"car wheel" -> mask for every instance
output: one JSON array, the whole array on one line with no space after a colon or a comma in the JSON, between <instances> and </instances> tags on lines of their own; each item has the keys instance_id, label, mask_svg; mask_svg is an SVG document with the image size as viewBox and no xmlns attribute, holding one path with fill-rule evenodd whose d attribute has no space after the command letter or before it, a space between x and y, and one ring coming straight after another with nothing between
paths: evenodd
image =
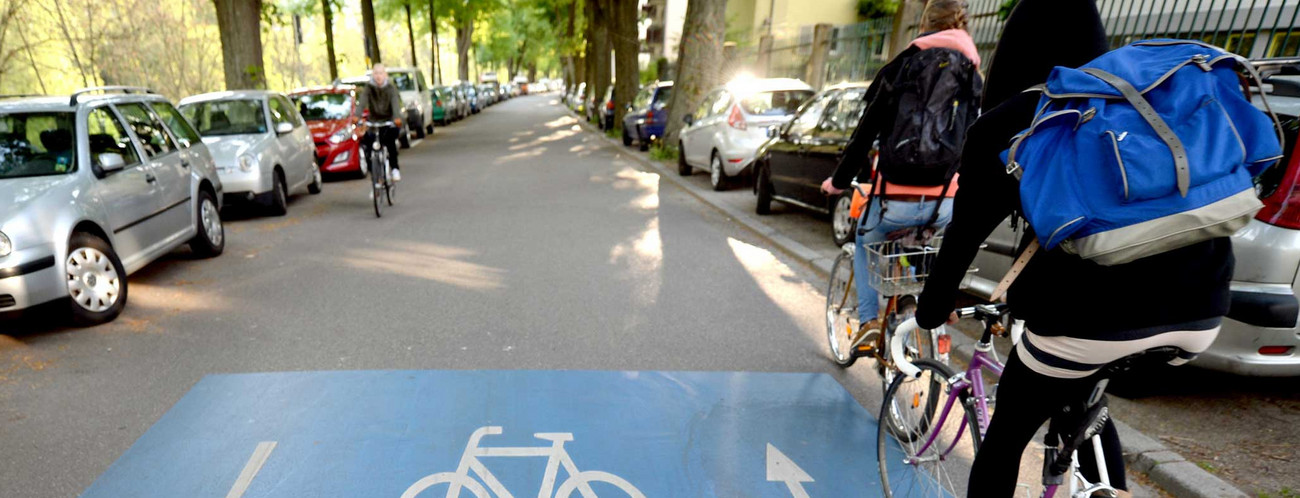
<instances>
[{"instance_id":1,"label":"car wheel","mask_svg":"<svg viewBox=\"0 0 1300 498\"><path fill-rule=\"evenodd\" d=\"M632 138L629 133L627 129L625 128L622 133L622 141L624 146L631 146L633 142Z\"/></svg>"},{"instance_id":2,"label":"car wheel","mask_svg":"<svg viewBox=\"0 0 1300 498\"><path fill-rule=\"evenodd\" d=\"M852 195L840 195L835 200L832 209L831 220L833 241L836 246L842 246L850 241L854 240L854 232L857 220L851 216Z\"/></svg>"},{"instance_id":3,"label":"car wheel","mask_svg":"<svg viewBox=\"0 0 1300 498\"><path fill-rule=\"evenodd\" d=\"M287 214L287 187L283 177L283 173L277 169L273 174L273 187L271 191L265 194L268 212L273 216L282 216Z\"/></svg>"},{"instance_id":4,"label":"car wheel","mask_svg":"<svg viewBox=\"0 0 1300 498\"><path fill-rule=\"evenodd\" d=\"M426 127L423 123L423 121L421 118L421 122L412 123L416 125L414 128L416 133L416 138L422 139L426 137Z\"/></svg>"},{"instance_id":5,"label":"car wheel","mask_svg":"<svg viewBox=\"0 0 1300 498\"><path fill-rule=\"evenodd\" d=\"M408 149L411 147L411 143L410 132L408 128L404 127L399 138L400 146L401 149Z\"/></svg>"},{"instance_id":6,"label":"car wheel","mask_svg":"<svg viewBox=\"0 0 1300 498\"><path fill-rule=\"evenodd\" d=\"M686 161L683 143L679 141L678 152L678 173L682 176L688 176L693 173L693 169Z\"/></svg>"},{"instance_id":7,"label":"car wheel","mask_svg":"<svg viewBox=\"0 0 1300 498\"><path fill-rule=\"evenodd\" d=\"M757 172L755 189L756 195L756 214L763 215L769 214L771 206L774 190L770 178L770 172L766 164L760 164Z\"/></svg>"},{"instance_id":8,"label":"car wheel","mask_svg":"<svg viewBox=\"0 0 1300 498\"><path fill-rule=\"evenodd\" d=\"M719 154L715 150L711 156L710 169L710 182L714 191L724 191L727 187L728 179L723 168L723 163Z\"/></svg>"},{"instance_id":9,"label":"car wheel","mask_svg":"<svg viewBox=\"0 0 1300 498\"><path fill-rule=\"evenodd\" d=\"M644 152L649 150L650 145L650 141L647 139L639 139L638 150Z\"/></svg>"},{"instance_id":10,"label":"car wheel","mask_svg":"<svg viewBox=\"0 0 1300 498\"><path fill-rule=\"evenodd\" d=\"M66 281L72 322L80 326L90 326L112 321L122 312L127 300L127 278L125 270L118 257L109 245L103 239L87 233L78 233L73 235L70 241L68 256L65 262Z\"/></svg>"},{"instance_id":11,"label":"car wheel","mask_svg":"<svg viewBox=\"0 0 1300 498\"><path fill-rule=\"evenodd\" d=\"M220 255L224 249L224 228L214 196L210 192L200 191L198 211L196 215L196 235L189 243L191 250L200 257L208 258Z\"/></svg>"},{"instance_id":12,"label":"car wheel","mask_svg":"<svg viewBox=\"0 0 1300 498\"><path fill-rule=\"evenodd\" d=\"M426 125L426 133L430 135L434 133L435 124L434 123L430 123Z\"/></svg>"},{"instance_id":13,"label":"car wheel","mask_svg":"<svg viewBox=\"0 0 1300 498\"><path fill-rule=\"evenodd\" d=\"M323 182L322 174L318 165L313 165L313 181L308 187L308 192L313 195L321 194Z\"/></svg>"}]
</instances>

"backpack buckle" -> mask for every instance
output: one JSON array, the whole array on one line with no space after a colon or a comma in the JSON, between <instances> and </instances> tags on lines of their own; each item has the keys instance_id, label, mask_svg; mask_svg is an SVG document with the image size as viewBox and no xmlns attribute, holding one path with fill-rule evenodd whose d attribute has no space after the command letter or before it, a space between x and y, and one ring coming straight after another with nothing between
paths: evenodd
<instances>
[{"instance_id":1,"label":"backpack buckle","mask_svg":"<svg viewBox=\"0 0 1300 498\"><path fill-rule=\"evenodd\" d=\"M1191 62L1195 64L1200 67L1203 71L1208 72L1212 71L1213 67L1208 63L1209 55L1203 54L1198 54L1191 57Z\"/></svg>"},{"instance_id":2,"label":"backpack buckle","mask_svg":"<svg viewBox=\"0 0 1300 498\"><path fill-rule=\"evenodd\" d=\"M1019 163L1013 160L1007 164L1006 171L1007 174L1010 175L1014 174L1016 171L1021 169Z\"/></svg>"}]
</instances>

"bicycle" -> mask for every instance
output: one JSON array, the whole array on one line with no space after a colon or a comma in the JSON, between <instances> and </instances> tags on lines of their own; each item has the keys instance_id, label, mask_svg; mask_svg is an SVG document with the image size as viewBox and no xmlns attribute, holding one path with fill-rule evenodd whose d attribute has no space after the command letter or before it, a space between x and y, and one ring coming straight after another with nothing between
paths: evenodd
<instances>
[{"instance_id":1,"label":"bicycle","mask_svg":"<svg viewBox=\"0 0 1300 498\"><path fill-rule=\"evenodd\" d=\"M415 498L424 491L438 484L448 484L446 498L459 497L462 489L467 489L477 498L490 498L494 495L501 498L509 498L513 496L479 459L479 457L547 457L546 470L537 497L542 498L570 498L576 490L585 498L596 498L591 483L603 483L614 486L632 498L645 498L644 494L631 484L622 478L607 472L578 470L572 459L563 447L564 443L573 440L572 433L536 433L533 437L553 443L548 447L479 447L480 440L487 435L500 435L503 429L498 426L487 426L475 430L470 437L456 471L431 474L413 484L402 494L400 498ZM558 472L561 467L570 475L558 488L554 488ZM471 471L478 476L479 480L469 477Z\"/></svg>"},{"instance_id":2,"label":"bicycle","mask_svg":"<svg viewBox=\"0 0 1300 498\"><path fill-rule=\"evenodd\" d=\"M884 496L965 496L966 479L953 480L954 473L943 465L962 457L974 458L991 419L990 406L996 403L996 383L992 391L987 390L985 375L1000 377L1004 367L992 346L992 337L1006 335L1007 329L1001 323L1008 310L1005 304L988 304L959 309L955 313L962 318L975 318L984 323L984 331L966 370L957 373L947 365L928 359L911 360L898 354L893 358L899 373L886 391L880 417L895 416L913 421L918 430L895 436L904 457L898 458L897 449L888 447L888 435L883 426L878 430L877 455ZM1103 368L1099 381L1086 401L1069 405L1051 419L1044 441L1042 497L1049 498L1068 480L1067 490L1069 498L1086 498L1096 496L1119 497L1122 492L1111 487L1099 434L1109 418L1104 392L1109 378L1132 367L1137 361L1152 358L1167 361L1179 355L1177 348L1155 348L1116 361ZM1096 460L1099 482L1091 482L1081 472L1077 451L1084 444L1091 444ZM941 396L943 400L942 411L920 410L912 400ZM899 333L891 341L900 344L902 335L918 328L913 318L898 326ZM969 446L958 446L967 432L970 436ZM949 424L954 416L960 416L955 432ZM954 414L952 409L960 404L961 415Z\"/></svg>"},{"instance_id":3,"label":"bicycle","mask_svg":"<svg viewBox=\"0 0 1300 498\"><path fill-rule=\"evenodd\" d=\"M391 181L391 169L388 149L382 143L381 137L383 129L397 126L390 120L381 122L365 122L369 128L368 133L373 133L373 140L370 141L372 150L367 156L374 209L376 217L382 217L382 205L386 202L388 206L394 205L396 196L396 184Z\"/></svg>"},{"instance_id":4,"label":"bicycle","mask_svg":"<svg viewBox=\"0 0 1300 498\"><path fill-rule=\"evenodd\" d=\"M887 301L880 315L882 326L874 341L867 341L864 333L860 335L853 259L858 248L855 242L846 243L832 265L826 296L826 318L827 336L832 358L842 368L849 368L861 357L875 358L877 371L882 380L882 389L887 388L894 379L896 372L890 349L896 326L911 317L916 308L916 295L920 293L932 262L938 252L937 246L942 238L930 236L928 229L918 228L893 233L886 241L866 245L868 281ZM950 339L942 330L926 332L916 330L900 346L908 359L930 358L946 364L949 355ZM890 419L884 423L901 435L911 430L901 425L902 420ZM856 227L863 227L869 208L858 216ZM853 182L852 187L865 197L861 184ZM933 409L931 399L925 404Z\"/></svg>"}]
</instances>

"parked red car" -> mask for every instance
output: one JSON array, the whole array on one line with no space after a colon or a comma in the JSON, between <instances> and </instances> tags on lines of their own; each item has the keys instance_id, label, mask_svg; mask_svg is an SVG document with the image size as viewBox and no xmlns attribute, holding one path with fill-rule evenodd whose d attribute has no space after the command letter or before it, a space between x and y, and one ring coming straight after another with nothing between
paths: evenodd
<instances>
[{"instance_id":1,"label":"parked red car","mask_svg":"<svg viewBox=\"0 0 1300 498\"><path fill-rule=\"evenodd\" d=\"M357 103L355 87L348 85L303 88L289 94L296 104L307 123L316 147L316 159L323 173L362 173L359 142L366 131L364 121L352 116Z\"/></svg>"}]
</instances>

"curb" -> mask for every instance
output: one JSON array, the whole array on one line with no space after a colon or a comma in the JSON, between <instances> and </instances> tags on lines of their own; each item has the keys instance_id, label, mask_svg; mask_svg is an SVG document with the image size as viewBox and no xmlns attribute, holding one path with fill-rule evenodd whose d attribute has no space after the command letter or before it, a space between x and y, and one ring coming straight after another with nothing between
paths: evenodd
<instances>
[{"instance_id":1,"label":"curb","mask_svg":"<svg viewBox=\"0 0 1300 498\"><path fill-rule=\"evenodd\" d=\"M1129 469L1144 474L1164 491L1179 497L1203 498L1248 497L1244 492L1182 457L1158 441L1140 432L1119 420L1113 420L1121 440L1125 462ZM782 234L754 216L718 202L706 194L703 188L689 183L659 162L638 151L629 151L618 141L609 137L586 121L579 119L578 124L627 156L671 182L703 203L717 210L747 229L755 233L786 254L809 266L823 277L829 276L833 260ZM964 334L954 334L954 354L969 362L976 340Z\"/></svg>"}]
</instances>

